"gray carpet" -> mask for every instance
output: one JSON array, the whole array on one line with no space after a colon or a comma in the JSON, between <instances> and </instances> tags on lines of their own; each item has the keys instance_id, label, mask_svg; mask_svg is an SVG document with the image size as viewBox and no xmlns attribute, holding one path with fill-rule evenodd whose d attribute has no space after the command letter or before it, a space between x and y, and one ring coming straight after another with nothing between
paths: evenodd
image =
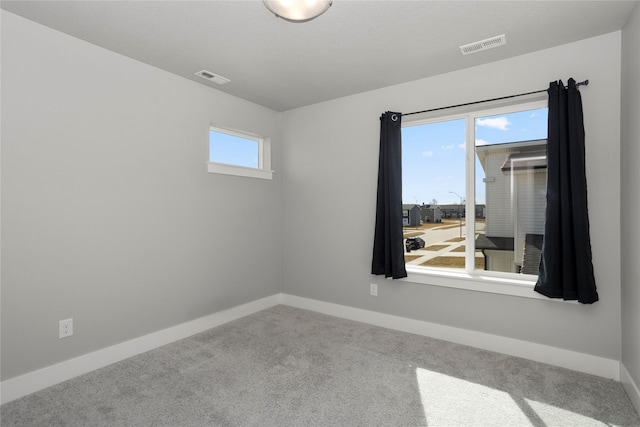
<instances>
[{"instance_id":1,"label":"gray carpet","mask_svg":"<svg viewBox=\"0 0 640 427\"><path fill-rule=\"evenodd\" d=\"M394 426L640 426L640 420L620 383L522 359L283 306L277 306L93 372L6 404L0 410L2 426Z\"/></svg>"}]
</instances>

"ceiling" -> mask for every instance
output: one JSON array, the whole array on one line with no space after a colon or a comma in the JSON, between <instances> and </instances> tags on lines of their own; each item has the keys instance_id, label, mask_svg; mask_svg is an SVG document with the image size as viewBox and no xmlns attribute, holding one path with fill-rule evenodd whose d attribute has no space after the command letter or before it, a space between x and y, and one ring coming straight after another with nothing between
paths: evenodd
<instances>
[{"instance_id":1,"label":"ceiling","mask_svg":"<svg viewBox=\"0 0 640 427\"><path fill-rule=\"evenodd\" d=\"M0 3L3 9L97 45L189 79L278 111L282 111L528 53L621 29L637 1L360 1L334 0L331 8L317 19L304 23L292 23L275 17L258 1L4 1ZM458 46L497 36L505 33L507 42L505 46L463 56ZM204 69L232 80L224 85L218 85L193 74Z\"/></svg>"}]
</instances>

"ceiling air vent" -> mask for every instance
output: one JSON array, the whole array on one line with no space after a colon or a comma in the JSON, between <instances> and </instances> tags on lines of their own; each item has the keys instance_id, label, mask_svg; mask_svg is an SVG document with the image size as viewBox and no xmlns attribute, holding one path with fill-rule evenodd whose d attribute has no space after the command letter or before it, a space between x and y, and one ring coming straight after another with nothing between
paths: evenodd
<instances>
[{"instance_id":1,"label":"ceiling air vent","mask_svg":"<svg viewBox=\"0 0 640 427\"><path fill-rule=\"evenodd\" d=\"M461 46L460 47L463 55L465 55L497 47L501 46L506 44L506 38L504 34L503 35L497 36L491 38L476 42Z\"/></svg>"},{"instance_id":2,"label":"ceiling air vent","mask_svg":"<svg viewBox=\"0 0 640 427\"><path fill-rule=\"evenodd\" d=\"M197 75L210 81L221 85L230 82L230 80L214 73L205 70L201 70L201 71L195 73L195 75Z\"/></svg>"}]
</instances>

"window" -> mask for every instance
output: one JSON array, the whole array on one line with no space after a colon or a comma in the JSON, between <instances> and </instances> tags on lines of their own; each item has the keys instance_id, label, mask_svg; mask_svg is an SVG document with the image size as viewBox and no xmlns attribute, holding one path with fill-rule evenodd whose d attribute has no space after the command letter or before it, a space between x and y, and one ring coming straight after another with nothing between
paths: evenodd
<instances>
[{"instance_id":1,"label":"window","mask_svg":"<svg viewBox=\"0 0 640 427\"><path fill-rule=\"evenodd\" d=\"M409 271L433 272L442 271L464 272L472 277L489 276L533 281L538 271L544 226L546 199L546 157L547 115L546 100L496 109L480 111L428 120L407 121L403 125L403 180L404 238L421 237L425 242L425 248L413 249L415 245L406 245L405 259Z\"/></svg>"},{"instance_id":2,"label":"window","mask_svg":"<svg viewBox=\"0 0 640 427\"><path fill-rule=\"evenodd\" d=\"M209 134L209 155L208 172L266 179L271 179L273 171L270 170L270 139L215 127L211 127Z\"/></svg>"}]
</instances>

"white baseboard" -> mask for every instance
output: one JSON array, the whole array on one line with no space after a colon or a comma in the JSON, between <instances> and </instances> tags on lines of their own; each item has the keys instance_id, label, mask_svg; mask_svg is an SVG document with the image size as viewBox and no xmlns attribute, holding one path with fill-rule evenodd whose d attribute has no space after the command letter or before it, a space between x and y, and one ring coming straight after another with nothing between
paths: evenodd
<instances>
[{"instance_id":1,"label":"white baseboard","mask_svg":"<svg viewBox=\"0 0 640 427\"><path fill-rule=\"evenodd\" d=\"M281 300L281 295L277 294L212 314L172 327L102 349L1 382L0 387L1 392L0 403L5 403L100 368L204 331L279 304Z\"/></svg>"},{"instance_id":2,"label":"white baseboard","mask_svg":"<svg viewBox=\"0 0 640 427\"><path fill-rule=\"evenodd\" d=\"M283 294L281 300L283 304L387 328L444 340L509 355L527 359L620 381L620 362L614 360L516 339L463 329L381 313L289 295Z\"/></svg>"},{"instance_id":3,"label":"white baseboard","mask_svg":"<svg viewBox=\"0 0 640 427\"><path fill-rule=\"evenodd\" d=\"M618 361L515 339L509 338L427 322L284 294L277 294L216 313L99 350L4 381L0 383L0 402L5 403L92 371L209 329L246 316L279 304L283 304L391 329L422 335L550 364L620 381L620 376L624 375L625 387L636 407L640 408L640 394L636 385Z\"/></svg>"},{"instance_id":4,"label":"white baseboard","mask_svg":"<svg viewBox=\"0 0 640 427\"><path fill-rule=\"evenodd\" d=\"M623 363L621 363L620 367L620 371L621 381L630 399L638 414L640 414L640 389L633 379L630 375Z\"/></svg>"}]
</instances>

